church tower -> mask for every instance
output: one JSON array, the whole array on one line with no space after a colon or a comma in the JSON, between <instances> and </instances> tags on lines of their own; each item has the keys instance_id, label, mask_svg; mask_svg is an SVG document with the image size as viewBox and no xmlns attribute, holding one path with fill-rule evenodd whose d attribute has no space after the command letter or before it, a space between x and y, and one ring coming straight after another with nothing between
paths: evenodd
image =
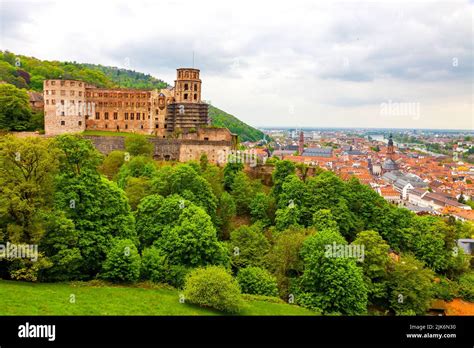
<instances>
[{"instance_id":1,"label":"church tower","mask_svg":"<svg viewBox=\"0 0 474 348\"><path fill-rule=\"evenodd\" d=\"M389 137L387 151L387 155L391 158L395 152L394 151L394 145L392 137L392 134L390 134Z\"/></svg>"}]
</instances>

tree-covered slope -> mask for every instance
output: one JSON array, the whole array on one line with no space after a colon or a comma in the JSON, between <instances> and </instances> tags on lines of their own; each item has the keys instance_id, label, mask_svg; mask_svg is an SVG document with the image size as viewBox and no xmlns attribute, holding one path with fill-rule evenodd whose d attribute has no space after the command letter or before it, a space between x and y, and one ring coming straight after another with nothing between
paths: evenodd
<instances>
[{"instance_id":1,"label":"tree-covered slope","mask_svg":"<svg viewBox=\"0 0 474 348\"><path fill-rule=\"evenodd\" d=\"M100 87L120 87L142 89L157 89L164 88L169 85L162 80L156 78L150 75L130 70L93 64L85 64L73 62L48 61L16 54L6 51L0 51L0 80L14 85L19 88L37 91L42 91L44 79L74 79L81 80ZM213 106L210 106L210 116L212 119L212 125L216 126L229 128L232 132L238 134L241 141L256 141L263 138L263 133L239 120L234 116L227 113Z\"/></svg>"},{"instance_id":2,"label":"tree-covered slope","mask_svg":"<svg viewBox=\"0 0 474 348\"><path fill-rule=\"evenodd\" d=\"M260 131L252 127L241 121L234 116L214 106L210 105L209 110L209 115L212 121L212 125L219 127L223 127L228 128L231 132L239 135L240 141L258 141L263 139L264 134Z\"/></svg>"}]
</instances>

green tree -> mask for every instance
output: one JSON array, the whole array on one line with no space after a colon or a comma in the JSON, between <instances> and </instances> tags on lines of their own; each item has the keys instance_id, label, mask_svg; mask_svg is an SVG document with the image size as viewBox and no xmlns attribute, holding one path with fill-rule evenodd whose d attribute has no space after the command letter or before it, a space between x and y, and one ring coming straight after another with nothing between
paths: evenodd
<instances>
[{"instance_id":1,"label":"green tree","mask_svg":"<svg viewBox=\"0 0 474 348\"><path fill-rule=\"evenodd\" d=\"M385 301L387 297L387 281L387 271L390 260L389 255L389 246L376 231L363 231L358 233L356 238L351 245L358 246L362 246L364 249L364 261L357 264L363 269L366 284L368 289L369 301L374 304L377 303L385 305Z\"/></svg>"},{"instance_id":2,"label":"green tree","mask_svg":"<svg viewBox=\"0 0 474 348\"><path fill-rule=\"evenodd\" d=\"M286 159L282 161L277 161L275 164L275 168L272 174L273 184L273 193L277 199L282 191L282 186L288 176L294 174L296 169L294 164Z\"/></svg>"},{"instance_id":3,"label":"green tree","mask_svg":"<svg viewBox=\"0 0 474 348\"><path fill-rule=\"evenodd\" d=\"M232 266L238 269L250 266L265 267L266 263L266 255L270 249L270 244L262 232L259 225L257 224L250 226L242 226L231 232L228 246L231 254L231 260Z\"/></svg>"},{"instance_id":4,"label":"green tree","mask_svg":"<svg viewBox=\"0 0 474 348\"><path fill-rule=\"evenodd\" d=\"M223 243L218 241L216 230L208 214L200 207L192 204L191 204L188 206L183 207L175 225L169 226L163 230L161 236L153 245L163 250L171 264L192 267L204 266L210 264L227 266L229 262L229 257L226 249Z\"/></svg>"},{"instance_id":5,"label":"green tree","mask_svg":"<svg viewBox=\"0 0 474 348\"><path fill-rule=\"evenodd\" d=\"M147 137L142 135L135 134L125 137L125 148L128 153L133 156L152 156L154 149L153 144L149 141Z\"/></svg>"},{"instance_id":6,"label":"green tree","mask_svg":"<svg viewBox=\"0 0 474 348\"><path fill-rule=\"evenodd\" d=\"M109 153L105 158L103 162L99 168L100 173L106 176L110 180L114 180L119 171L121 167L125 162L126 156L126 152L116 150Z\"/></svg>"},{"instance_id":7,"label":"green tree","mask_svg":"<svg viewBox=\"0 0 474 348\"><path fill-rule=\"evenodd\" d=\"M255 193L250 180L244 172L238 172L234 177L233 182L231 186L231 194L233 197L236 204L237 211L238 215L248 215L250 212L250 205L254 197Z\"/></svg>"},{"instance_id":8,"label":"green tree","mask_svg":"<svg viewBox=\"0 0 474 348\"><path fill-rule=\"evenodd\" d=\"M234 160L230 157L229 160L226 164L224 168L223 176L224 183L224 187L227 191L231 190L232 184L233 184L235 175L243 170L244 166L240 161Z\"/></svg>"},{"instance_id":9,"label":"green tree","mask_svg":"<svg viewBox=\"0 0 474 348\"><path fill-rule=\"evenodd\" d=\"M300 292L296 294L296 301L304 306L315 309L320 309L325 313L339 313L349 315L358 315L366 313L367 307L367 288L364 282L362 270L358 268L354 259L348 257L338 256L334 254L328 253L328 247L333 245L344 246L348 243L345 240L337 231L331 230L323 230L306 239L301 250L301 254L304 262L304 272L300 281Z\"/></svg>"},{"instance_id":10,"label":"green tree","mask_svg":"<svg viewBox=\"0 0 474 348\"><path fill-rule=\"evenodd\" d=\"M140 256L135 245L131 240L125 239L121 240L119 239L114 241L112 248L107 253L107 257L104 262L102 271L101 278L115 282L136 282L139 278L140 274L141 262Z\"/></svg>"},{"instance_id":11,"label":"green tree","mask_svg":"<svg viewBox=\"0 0 474 348\"><path fill-rule=\"evenodd\" d=\"M248 267L246 268L240 269L237 276L237 280L240 286L242 293L248 294L268 296L277 296L278 292L277 281L275 277L270 274L267 270L259 267Z\"/></svg>"},{"instance_id":12,"label":"green tree","mask_svg":"<svg viewBox=\"0 0 474 348\"><path fill-rule=\"evenodd\" d=\"M273 245L267 256L267 263L269 268L276 277L281 296L286 298L289 294L290 283L295 279L302 275L304 269L303 261L300 255L301 248L305 239L315 231L299 227L285 230L276 234Z\"/></svg>"},{"instance_id":13,"label":"green tree","mask_svg":"<svg viewBox=\"0 0 474 348\"><path fill-rule=\"evenodd\" d=\"M231 225L232 220L236 214L236 206L233 198L228 192L223 192L221 196L219 201L217 213L217 217L218 225L221 231L222 239L228 239L228 236Z\"/></svg>"},{"instance_id":14,"label":"green tree","mask_svg":"<svg viewBox=\"0 0 474 348\"><path fill-rule=\"evenodd\" d=\"M29 103L29 97L26 91L18 88L10 84L0 84L0 129L18 131L27 130L30 124L32 112Z\"/></svg>"},{"instance_id":15,"label":"green tree","mask_svg":"<svg viewBox=\"0 0 474 348\"><path fill-rule=\"evenodd\" d=\"M95 148L91 141L84 139L81 135L75 134L66 134L55 137L54 144L60 151L60 169L63 174L79 175L84 170L96 173L97 171L97 167L102 161L103 157Z\"/></svg>"},{"instance_id":16,"label":"green tree","mask_svg":"<svg viewBox=\"0 0 474 348\"><path fill-rule=\"evenodd\" d=\"M404 255L399 262L394 262L390 264L389 277L389 301L391 309L397 314L402 315L413 313L419 315L425 315L429 307L433 294L433 284L432 286L433 273L431 270L424 268L423 263L419 261L414 257L410 255Z\"/></svg>"},{"instance_id":17,"label":"green tree","mask_svg":"<svg viewBox=\"0 0 474 348\"><path fill-rule=\"evenodd\" d=\"M42 250L52 263L52 267L46 269L42 272L41 279L48 281L64 281L75 280L83 278L81 271L83 261L80 249L78 248L79 244L79 234L76 230L74 224L70 219L66 218L64 213L60 211L53 211L52 213L43 213L44 228L45 232L39 244L39 249Z\"/></svg>"},{"instance_id":18,"label":"green tree","mask_svg":"<svg viewBox=\"0 0 474 348\"><path fill-rule=\"evenodd\" d=\"M58 170L58 151L54 148L49 140L34 137L18 138L11 136L5 136L0 139L0 226L6 233L3 240L7 241L14 236L9 236L9 231L16 230L15 237L17 243L36 244L41 236L41 229L37 227L38 212L52 206L53 198L53 188L54 176Z\"/></svg>"},{"instance_id":19,"label":"green tree","mask_svg":"<svg viewBox=\"0 0 474 348\"><path fill-rule=\"evenodd\" d=\"M132 210L135 211L138 205L143 198L148 195L151 189L151 185L149 180L143 177L137 178L133 177L129 177L126 184L125 193L127 197Z\"/></svg>"},{"instance_id":20,"label":"green tree","mask_svg":"<svg viewBox=\"0 0 474 348\"><path fill-rule=\"evenodd\" d=\"M318 231L320 230L329 229L339 231L339 228L331 212L331 210L327 209L323 209L316 211L313 216L313 225Z\"/></svg>"},{"instance_id":21,"label":"green tree","mask_svg":"<svg viewBox=\"0 0 474 348\"><path fill-rule=\"evenodd\" d=\"M170 190L171 194L177 194L183 196L204 209L215 222L216 218L217 199L213 193L210 185L190 164L180 164L175 167L169 179Z\"/></svg>"},{"instance_id":22,"label":"green tree","mask_svg":"<svg viewBox=\"0 0 474 348\"><path fill-rule=\"evenodd\" d=\"M121 188L125 189L129 177L139 178L141 177L149 179L154 178L157 173L157 169L155 163L151 158L144 156L138 156L134 157L127 162L128 156L124 157L126 162L121 166L119 171L117 175L117 183Z\"/></svg>"},{"instance_id":23,"label":"green tree","mask_svg":"<svg viewBox=\"0 0 474 348\"><path fill-rule=\"evenodd\" d=\"M274 202L272 198L268 195L262 192L258 192L254 197L251 202L249 207L251 216L254 223L260 221L264 226L268 226L272 223L274 212L271 211L274 207Z\"/></svg>"}]
</instances>

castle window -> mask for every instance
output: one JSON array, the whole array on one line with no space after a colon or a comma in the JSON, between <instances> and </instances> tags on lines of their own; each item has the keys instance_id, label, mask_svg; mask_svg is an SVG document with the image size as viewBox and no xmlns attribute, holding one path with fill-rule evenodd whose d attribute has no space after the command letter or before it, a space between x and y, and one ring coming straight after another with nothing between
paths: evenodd
<instances>
[{"instance_id":1,"label":"castle window","mask_svg":"<svg viewBox=\"0 0 474 348\"><path fill-rule=\"evenodd\" d=\"M63 110L61 113L61 116L65 116L65 112Z\"/></svg>"},{"instance_id":2,"label":"castle window","mask_svg":"<svg viewBox=\"0 0 474 348\"><path fill-rule=\"evenodd\" d=\"M63 99L62 101L61 99L61 105L64 105L65 104Z\"/></svg>"},{"instance_id":3,"label":"castle window","mask_svg":"<svg viewBox=\"0 0 474 348\"><path fill-rule=\"evenodd\" d=\"M82 91L79 91L78 94L81 98L82 95Z\"/></svg>"},{"instance_id":4,"label":"castle window","mask_svg":"<svg viewBox=\"0 0 474 348\"><path fill-rule=\"evenodd\" d=\"M82 82L79 82L78 86L79 84L79 87L82 87Z\"/></svg>"},{"instance_id":5,"label":"castle window","mask_svg":"<svg viewBox=\"0 0 474 348\"><path fill-rule=\"evenodd\" d=\"M96 120L99 120L100 118L100 113L98 112L96 112L95 117Z\"/></svg>"},{"instance_id":6,"label":"castle window","mask_svg":"<svg viewBox=\"0 0 474 348\"><path fill-rule=\"evenodd\" d=\"M194 94L194 100L197 100L197 94Z\"/></svg>"},{"instance_id":7,"label":"castle window","mask_svg":"<svg viewBox=\"0 0 474 348\"><path fill-rule=\"evenodd\" d=\"M101 93L99 93L98 96L101 97L104 95Z\"/></svg>"},{"instance_id":8,"label":"castle window","mask_svg":"<svg viewBox=\"0 0 474 348\"><path fill-rule=\"evenodd\" d=\"M75 95L75 91L73 90L70 91L70 96L74 96Z\"/></svg>"},{"instance_id":9,"label":"castle window","mask_svg":"<svg viewBox=\"0 0 474 348\"><path fill-rule=\"evenodd\" d=\"M48 95L49 95L49 91L47 90L45 90L45 94Z\"/></svg>"},{"instance_id":10,"label":"castle window","mask_svg":"<svg viewBox=\"0 0 474 348\"><path fill-rule=\"evenodd\" d=\"M106 112L104 114L104 119L107 120L109 119L109 114L110 113Z\"/></svg>"},{"instance_id":11,"label":"castle window","mask_svg":"<svg viewBox=\"0 0 474 348\"><path fill-rule=\"evenodd\" d=\"M137 120L140 120L140 113L137 113Z\"/></svg>"},{"instance_id":12,"label":"castle window","mask_svg":"<svg viewBox=\"0 0 474 348\"><path fill-rule=\"evenodd\" d=\"M188 95L186 92L184 95L184 99L187 100L188 99Z\"/></svg>"},{"instance_id":13,"label":"castle window","mask_svg":"<svg viewBox=\"0 0 474 348\"><path fill-rule=\"evenodd\" d=\"M143 129L143 125L141 125L140 128Z\"/></svg>"},{"instance_id":14,"label":"castle window","mask_svg":"<svg viewBox=\"0 0 474 348\"><path fill-rule=\"evenodd\" d=\"M117 120L118 118L118 113L116 112L114 112L113 115L114 120Z\"/></svg>"},{"instance_id":15,"label":"castle window","mask_svg":"<svg viewBox=\"0 0 474 348\"><path fill-rule=\"evenodd\" d=\"M134 120L134 113L130 113L130 119L133 120Z\"/></svg>"},{"instance_id":16,"label":"castle window","mask_svg":"<svg viewBox=\"0 0 474 348\"><path fill-rule=\"evenodd\" d=\"M55 105L55 99L52 99L51 102L52 105Z\"/></svg>"},{"instance_id":17,"label":"castle window","mask_svg":"<svg viewBox=\"0 0 474 348\"><path fill-rule=\"evenodd\" d=\"M78 125L81 126L82 126L82 121L78 121Z\"/></svg>"},{"instance_id":18,"label":"castle window","mask_svg":"<svg viewBox=\"0 0 474 348\"><path fill-rule=\"evenodd\" d=\"M194 91L197 91L197 84L194 84Z\"/></svg>"},{"instance_id":19,"label":"castle window","mask_svg":"<svg viewBox=\"0 0 474 348\"><path fill-rule=\"evenodd\" d=\"M51 85L55 85L55 82L57 81L51 81Z\"/></svg>"},{"instance_id":20,"label":"castle window","mask_svg":"<svg viewBox=\"0 0 474 348\"><path fill-rule=\"evenodd\" d=\"M104 97L108 97L108 93L104 93Z\"/></svg>"},{"instance_id":21,"label":"castle window","mask_svg":"<svg viewBox=\"0 0 474 348\"><path fill-rule=\"evenodd\" d=\"M117 124L116 128L118 132L119 129L119 126Z\"/></svg>"},{"instance_id":22,"label":"castle window","mask_svg":"<svg viewBox=\"0 0 474 348\"><path fill-rule=\"evenodd\" d=\"M128 120L129 116L128 113L125 113L124 116L125 120Z\"/></svg>"},{"instance_id":23,"label":"castle window","mask_svg":"<svg viewBox=\"0 0 474 348\"><path fill-rule=\"evenodd\" d=\"M157 124L155 124L155 128L159 128L159 125Z\"/></svg>"},{"instance_id":24,"label":"castle window","mask_svg":"<svg viewBox=\"0 0 474 348\"><path fill-rule=\"evenodd\" d=\"M125 129L128 129L128 124L126 124L125 127Z\"/></svg>"},{"instance_id":25,"label":"castle window","mask_svg":"<svg viewBox=\"0 0 474 348\"><path fill-rule=\"evenodd\" d=\"M65 121L61 121L61 125L64 126L65 125Z\"/></svg>"},{"instance_id":26,"label":"castle window","mask_svg":"<svg viewBox=\"0 0 474 348\"><path fill-rule=\"evenodd\" d=\"M52 96L53 95L57 94L55 92L57 91L53 90L51 92Z\"/></svg>"},{"instance_id":27,"label":"castle window","mask_svg":"<svg viewBox=\"0 0 474 348\"><path fill-rule=\"evenodd\" d=\"M60 93L61 96L65 96L66 95L66 91L65 90L61 90Z\"/></svg>"},{"instance_id":28,"label":"castle window","mask_svg":"<svg viewBox=\"0 0 474 348\"><path fill-rule=\"evenodd\" d=\"M188 85L186 82L184 85L184 90L188 90Z\"/></svg>"},{"instance_id":29,"label":"castle window","mask_svg":"<svg viewBox=\"0 0 474 348\"><path fill-rule=\"evenodd\" d=\"M65 86L65 81L60 81L60 85L63 86Z\"/></svg>"},{"instance_id":30,"label":"castle window","mask_svg":"<svg viewBox=\"0 0 474 348\"><path fill-rule=\"evenodd\" d=\"M75 86L75 82L73 81L71 81L70 86Z\"/></svg>"},{"instance_id":31,"label":"castle window","mask_svg":"<svg viewBox=\"0 0 474 348\"><path fill-rule=\"evenodd\" d=\"M105 124L105 128L108 128L108 124Z\"/></svg>"}]
</instances>

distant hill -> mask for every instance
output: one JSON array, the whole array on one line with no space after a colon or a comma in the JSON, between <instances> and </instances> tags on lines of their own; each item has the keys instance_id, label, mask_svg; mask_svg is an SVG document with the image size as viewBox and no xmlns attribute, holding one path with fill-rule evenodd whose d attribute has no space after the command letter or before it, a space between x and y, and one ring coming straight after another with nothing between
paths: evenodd
<instances>
[{"instance_id":1,"label":"distant hill","mask_svg":"<svg viewBox=\"0 0 474 348\"><path fill-rule=\"evenodd\" d=\"M74 79L81 80L100 87L104 87L108 88L119 87L139 89L159 89L164 88L169 85L164 81L147 74L130 70L93 64L86 64L74 62L47 61L21 55L17 55L7 51L0 51L0 80L14 85L20 88L37 91L42 91L44 79ZM263 138L263 133L239 120L234 116L223 111L213 106L210 106L209 113L212 120L212 125L219 127L226 127L232 132L239 135L240 141L257 141Z\"/></svg>"}]
</instances>

